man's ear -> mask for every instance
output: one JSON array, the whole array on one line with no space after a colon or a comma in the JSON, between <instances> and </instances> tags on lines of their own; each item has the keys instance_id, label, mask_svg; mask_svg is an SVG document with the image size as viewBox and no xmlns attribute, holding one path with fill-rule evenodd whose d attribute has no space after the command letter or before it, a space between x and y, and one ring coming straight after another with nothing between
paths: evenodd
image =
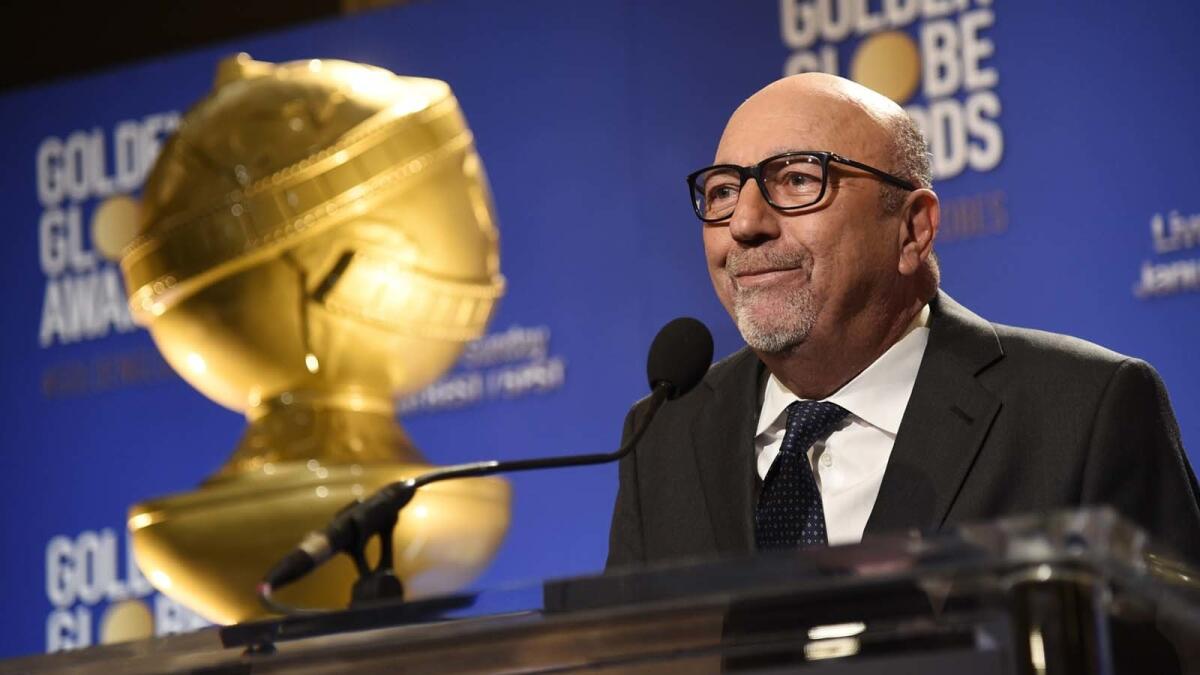
<instances>
[{"instance_id":1,"label":"man's ear","mask_svg":"<svg viewBox=\"0 0 1200 675\"><path fill-rule=\"evenodd\" d=\"M905 276L912 276L920 270L931 253L940 222L940 201L935 192L927 188L921 188L910 192L900 210L899 247L900 252L898 266L899 273Z\"/></svg>"}]
</instances>

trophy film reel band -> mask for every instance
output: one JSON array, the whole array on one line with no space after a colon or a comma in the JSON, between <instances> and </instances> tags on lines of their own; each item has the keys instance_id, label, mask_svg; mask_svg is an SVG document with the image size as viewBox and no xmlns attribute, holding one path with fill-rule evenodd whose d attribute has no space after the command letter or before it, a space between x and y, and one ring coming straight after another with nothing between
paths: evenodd
<instances>
[{"instance_id":1,"label":"trophy film reel band","mask_svg":"<svg viewBox=\"0 0 1200 675\"><path fill-rule=\"evenodd\" d=\"M347 268L343 282L336 283L322 299L325 310L395 332L438 339L466 341L477 338L482 334L496 301L504 293L504 278L497 275L490 284L476 284L439 278L418 270L395 255L380 248L365 247L344 255L353 255L355 263ZM416 321L409 319L401 321L395 317L421 317Z\"/></svg>"},{"instance_id":2,"label":"trophy film reel band","mask_svg":"<svg viewBox=\"0 0 1200 675\"><path fill-rule=\"evenodd\" d=\"M473 140L454 98L449 95L419 112L397 118L394 107L379 114L344 135L335 145L250 185L245 191L233 191L222 206L203 215L189 214L149 229L151 233L131 242L121 262L129 288L133 288L129 305L136 321L143 324L206 285L255 264L366 211L378 203L413 185L420 175L451 159L464 160L473 153ZM504 280L498 278L479 284L453 282L472 299L499 296ZM413 156L414 135L412 127L431 141L432 149ZM472 330L460 325L453 334L478 336L491 310L472 314L484 318Z\"/></svg>"}]
</instances>

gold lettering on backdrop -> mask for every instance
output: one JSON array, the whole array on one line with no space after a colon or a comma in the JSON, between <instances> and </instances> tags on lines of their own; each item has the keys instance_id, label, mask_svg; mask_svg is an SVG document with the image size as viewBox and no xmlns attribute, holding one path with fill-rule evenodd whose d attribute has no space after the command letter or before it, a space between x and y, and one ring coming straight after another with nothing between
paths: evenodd
<instances>
[{"instance_id":1,"label":"gold lettering on backdrop","mask_svg":"<svg viewBox=\"0 0 1200 675\"><path fill-rule=\"evenodd\" d=\"M1002 191L993 191L976 195L944 199L941 205L942 218L938 236L938 243L945 243L1004 233L1008 229L1009 219L1006 204L1006 194Z\"/></svg>"},{"instance_id":2,"label":"gold lettering on backdrop","mask_svg":"<svg viewBox=\"0 0 1200 675\"><path fill-rule=\"evenodd\" d=\"M178 377L155 349L147 347L137 349L106 353L90 359L70 359L57 362L43 369L40 380L42 396L48 399L68 398L107 392L168 381L177 381Z\"/></svg>"}]
</instances>

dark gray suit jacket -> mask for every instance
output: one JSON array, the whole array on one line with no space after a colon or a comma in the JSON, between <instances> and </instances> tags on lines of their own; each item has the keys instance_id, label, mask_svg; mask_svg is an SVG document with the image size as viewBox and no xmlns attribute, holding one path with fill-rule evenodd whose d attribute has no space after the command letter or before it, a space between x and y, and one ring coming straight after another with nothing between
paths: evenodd
<instances>
[{"instance_id":1,"label":"dark gray suit jacket","mask_svg":"<svg viewBox=\"0 0 1200 675\"><path fill-rule=\"evenodd\" d=\"M933 531L962 523L1082 505L1108 504L1150 531L1156 541L1200 562L1200 491L1181 444L1178 427L1161 380L1148 364L1071 337L990 324L941 293L931 302L930 337L865 534L912 529ZM664 405L634 452L621 461L619 489L611 527L608 567L678 559L743 554L754 551L753 514L756 493L753 438L759 412L763 364L745 348L712 366L703 381L691 393ZM642 409L639 404L626 419L626 433Z\"/></svg>"}]
</instances>

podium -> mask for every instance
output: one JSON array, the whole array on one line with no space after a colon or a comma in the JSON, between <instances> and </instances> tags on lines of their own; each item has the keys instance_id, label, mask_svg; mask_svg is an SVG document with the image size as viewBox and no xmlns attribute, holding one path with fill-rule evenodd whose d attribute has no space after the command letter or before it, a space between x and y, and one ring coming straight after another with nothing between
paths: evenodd
<instances>
[{"instance_id":1,"label":"podium","mask_svg":"<svg viewBox=\"0 0 1200 675\"><path fill-rule=\"evenodd\" d=\"M686 562L396 604L295 616L203 630L196 633L0 662L0 673L339 673L739 673L1027 675L1196 672L1200 659L1200 584L1190 568L1154 546L1145 533L1107 509L1008 519L924 537L914 533L873 539L857 545L801 550L745 558Z\"/></svg>"}]
</instances>

